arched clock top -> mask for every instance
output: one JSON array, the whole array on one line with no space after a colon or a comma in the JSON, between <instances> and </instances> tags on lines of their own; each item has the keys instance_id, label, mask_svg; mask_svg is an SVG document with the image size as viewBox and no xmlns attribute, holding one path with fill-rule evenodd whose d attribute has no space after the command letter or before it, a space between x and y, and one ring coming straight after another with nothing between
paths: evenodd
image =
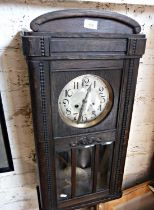
<instances>
[{"instance_id":1,"label":"arched clock top","mask_svg":"<svg viewBox=\"0 0 154 210\"><path fill-rule=\"evenodd\" d=\"M131 34L136 34L140 33L141 29L140 25L134 20L124 15L113 12L96 10L86 10L73 9L71 10L64 10L47 13L38 17L32 21L30 25L32 30L36 32L90 32L95 32L93 31L104 33ZM85 19L95 21L96 23L95 27L91 29L91 28L86 27L84 24Z\"/></svg>"}]
</instances>

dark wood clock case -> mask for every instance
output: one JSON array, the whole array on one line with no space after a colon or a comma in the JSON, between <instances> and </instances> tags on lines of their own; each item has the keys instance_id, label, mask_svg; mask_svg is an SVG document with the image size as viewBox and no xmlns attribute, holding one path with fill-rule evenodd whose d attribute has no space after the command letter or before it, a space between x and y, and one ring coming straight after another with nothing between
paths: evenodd
<instances>
[{"instance_id":1,"label":"dark wood clock case","mask_svg":"<svg viewBox=\"0 0 154 210\"><path fill-rule=\"evenodd\" d=\"M136 82L140 56L144 53L146 40L144 35L139 34L140 30L140 25L134 20L123 15L115 13L93 10L65 10L48 13L37 18L31 22L31 26L32 32L24 32L22 37L24 56L25 54L28 64L32 103L32 108L37 157L39 177L39 185L38 189L40 200L40 210L71 209L75 209L87 206L91 206L114 199L119 198L122 194L121 189L127 146ZM83 74L93 74L101 77L108 81L112 88L113 92L113 105L110 112L103 121L93 127L87 128L76 128L69 126L62 121L58 112L58 96L65 85L72 79Z\"/></svg>"}]
</instances>

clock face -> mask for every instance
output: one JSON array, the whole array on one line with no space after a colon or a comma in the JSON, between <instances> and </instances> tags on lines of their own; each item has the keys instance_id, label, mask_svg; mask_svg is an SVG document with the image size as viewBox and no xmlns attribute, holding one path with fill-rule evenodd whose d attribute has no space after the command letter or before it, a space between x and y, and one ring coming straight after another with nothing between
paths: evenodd
<instances>
[{"instance_id":1,"label":"clock face","mask_svg":"<svg viewBox=\"0 0 154 210\"><path fill-rule=\"evenodd\" d=\"M85 74L87 75L82 75L75 78L66 84L64 88L62 90L59 96L58 103L58 108L60 116L65 123L71 126L80 128L84 128L93 126L99 123L108 114L111 109L112 105L113 96L111 87L107 81L100 77L92 74Z\"/></svg>"}]
</instances>

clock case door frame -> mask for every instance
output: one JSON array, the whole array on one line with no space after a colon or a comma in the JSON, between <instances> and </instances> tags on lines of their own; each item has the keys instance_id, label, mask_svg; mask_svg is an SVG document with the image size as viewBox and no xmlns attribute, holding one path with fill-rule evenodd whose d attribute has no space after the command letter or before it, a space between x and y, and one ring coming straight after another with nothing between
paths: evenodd
<instances>
[{"instance_id":1,"label":"clock case door frame","mask_svg":"<svg viewBox=\"0 0 154 210\"><path fill-rule=\"evenodd\" d=\"M95 204L118 198L122 195L121 188L129 133L130 123L133 105L138 68L140 58L144 52L146 39L144 35L139 35L138 25L131 23L130 19L125 17L125 22L129 23L133 29L133 33L115 34L114 32L109 34L101 32L96 33L88 32L85 33L81 31L68 33L64 32L52 33L48 31L42 32L43 21L48 23L52 22L52 16L55 16L50 13L45 19L41 17L33 21L31 25L32 29L37 32L25 32L22 37L24 54L27 56L27 61L29 68L29 74L32 102L32 106L34 130L38 164L39 178L40 210L63 209L76 209L82 207L95 205ZM122 69L118 63L116 68L121 68L122 76L120 82L120 87L118 105L116 120L116 127L110 131L109 129L110 137L112 132L114 133L112 140L114 144L110 182L109 190L90 194L76 198L71 199L63 202L57 203L56 183L55 158L55 149L60 147L54 138L53 129L54 120L51 116L54 114L52 108L52 102L54 95L51 96L52 89L51 85L53 81L51 76L52 71L61 72L74 71L73 62L81 62L85 61L89 62L94 61L94 65L90 70L94 72L98 70L97 65L99 65L99 71L104 68L104 64L108 66L105 67L106 71L114 67L114 61L118 61L122 62ZM103 43L100 48L97 43L92 46L93 51L89 52L89 43L88 41L82 53L79 49L79 43L82 47L82 40L94 39L93 41L99 38ZM114 45L114 50L110 43L114 40L120 40L123 46ZM70 12L74 14L74 17L81 15L81 11L75 10ZM65 19L64 17L68 13L60 11L59 14L59 18ZM98 12L94 11L90 12L89 16L93 19L93 14L98 17ZM77 69L89 72L85 67L81 66ZM82 14L84 18L88 15L84 10ZM112 13L106 18L113 19L113 15ZM63 138L64 143L68 142L68 138ZM105 138L105 134L100 130L100 134ZM103 66L99 64L100 61L104 61ZM119 14L115 17L119 22ZM74 46L73 41L76 41L76 49ZM70 41L65 44L65 40ZM102 22L104 17L102 14ZM93 135L97 135L96 131ZM77 138L81 136L80 133ZM65 52L62 51L66 48ZM65 45L60 45L61 43Z\"/></svg>"},{"instance_id":2,"label":"clock case door frame","mask_svg":"<svg viewBox=\"0 0 154 210\"><path fill-rule=\"evenodd\" d=\"M54 138L51 130L47 132L47 128L53 127L52 122L49 116L52 111L51 108L51 99L50 90L51 83L50 78L49 65L46 61L41 63L36 61L29 62L30 68L34 71L29 72L31 84L31 91L34 95L32 96L33 112L33 118L35 125L34 129L35 130L36 147L38 151L37 153L40 177L40 188L43 193L44 205L50 205L51 199L46 203L45 199L49 198L44 194L51 191L52 199L54 195L55 200L53 200L54 204L53 205L57 206L57 202L56 185L55 157L55 150L57 146L59 152L63 149L68 149L69 145L72 141L73 137L67 137L59 138L57 143ZM109 137L114 144L114 151L112 164L110 189L103 192L93 193L86 196L82 196L79 198L66 201L59 203L59 209L85 207L85 205L92 205L110 200L121 197L121 189L123 173L123 169L124 165L127 147L127 143L128 139L130 122L128 119L131 115L134 93L127 88L127 84L135 87L135 81L132 82L132 77L137 77L137 71L133 70L131 73L128 71L131 66L138 68L138 59L131 60L127 59L124 62L125 68L122 75L123 85L121 85L119 102L120 106L118 106L119 111L117 116L116 129L110 129L109 134L106 132L91 133L92 136L96 135L100 136L104 136L103 141L106 136L106 141L109 141ZM36 97L35 93L37 88L37 92L39 87L41 87L40 75L37 64L44 68L44 86L39 90L43 89ZM45 103L44 102L44 97L46 102L46 109L42 110L41 104ZM86 134L79 134L79 140ZM49 141L44 141L44 137L47 137L48 134ZM34 96L35 94L35 100L35 105L33 104ZM45 120L43 124L40 119ZM64 143L60 144L61 139ZM45 87L45 93L42 92ZM48 170L48 178L46 173ZM124 129L120 130L122 126ZM129 75L129 84L128 81L128 77ZM127 106L125 105L127 100ZM124 122L121 122L123 118ZM35 82L35 88L34 85L34 80ZM34 121L37 120L37 123Z\"/></svg>"}]
</instances>

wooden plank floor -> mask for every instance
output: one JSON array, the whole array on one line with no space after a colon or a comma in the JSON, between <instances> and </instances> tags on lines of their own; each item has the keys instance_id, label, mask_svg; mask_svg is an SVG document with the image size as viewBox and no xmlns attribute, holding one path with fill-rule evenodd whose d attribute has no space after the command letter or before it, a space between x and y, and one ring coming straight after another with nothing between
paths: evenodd
<instances>
[{"instance_id":1,"label":"wooden plank floor","mask_svg":"<svg viewBox=\"0 0 154 210\"><path fill-rule=\"evenodd\" d=\"M153 210L154 208L154 194L150 189L148 186L149 182L145 182L145 183L138 185L134 187L128 189L123 192L123 196L119 199L118 199L108 202L99 205L99 210L120 210L124 209L126 210L127 203L130 203L133 199L134 201L134 208L131 210L135 210L140 208L139 207L135 207L135 205L138 206L135 203L135 201L139 203L143 203L141 201L142 199L138 200L140 201L134 200L143 197L146 195L149 196L151 196L151 198L150 202L153 202L153 208L152 206L150 210ZM146 206L145 209L147 210ZM123 209L122 207L123 205ZM124 207L125 205L125 209Z\"/></svg>"}]
</instances>

